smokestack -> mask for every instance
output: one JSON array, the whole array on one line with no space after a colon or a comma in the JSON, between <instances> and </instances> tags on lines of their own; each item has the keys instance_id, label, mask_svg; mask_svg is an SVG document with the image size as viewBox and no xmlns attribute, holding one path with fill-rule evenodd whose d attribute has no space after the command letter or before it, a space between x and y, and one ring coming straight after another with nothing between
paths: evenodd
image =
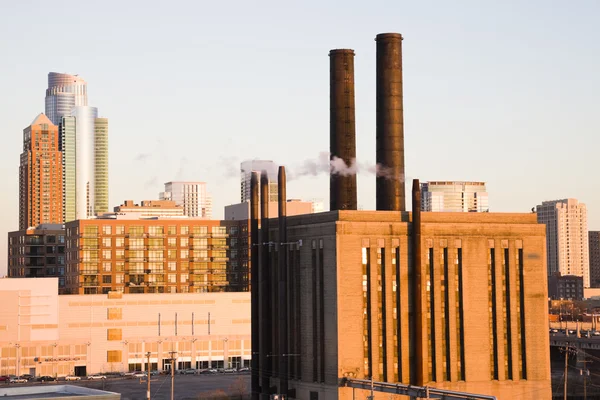
<instances>
[{"instance_id":1,"label":"smokestack","mask_svg":"<svg viewBox=\"0 0 600 400\"><path fill-rule=\"evenodd\" d=\"M252 352L251 365L252 369L251 376L251 384L252 400L258 400L259 388L259 372L260 366L259 361L260 347L259 343L260 337L259 313L259 228L258 214L259 206L259 193L258 174L252 171L250 192L251 198L250 206L251 254L251 322L251 344Z\"/></svg>"},{"instance_id":2,"label":"smokestack","mask_svg":"<svg viewBox=\"0 0 600 400\"><path fill-rule=\"evenodd\" d=\"M405 211L405 187L403 105L402 56L402 35L397 33L377 34L376 79L376 162L386 173L376 178L376 210Z\"/></svg>"},{"instance_id":3,"label":"smokestack","mask_svg":"<svg viewBox=\"0 0 600 400\"><path fill-rule=\"evenodd\" d=\"M261 174L260 187L261 218L260 257L261 268L259 276L260 282L260 324L261 328L260 347L262 350L260 354L261 396L262 399L269 399L270 395L270 378L272 374L270 365L271 357L267 356L272 353L271 345L272 343L272 314L270 293L271 282L270 259L269 214L269 180L267 171L263 170Z\"/></svg>"},{"instance_id":4,"label":"smokestack","mask_svg":"<svg viewBox=\"0 0 600 400\"><path fill-rule=\"evenodd\" d=\"M421 197L420 184L418 179L413 179L412 194L412 240L413 268L412 279L414 312L411 317L411 324L414 329L412 336L415 345L410 347L414 349L413 359L415 363L415 374L411 374L411 382L415 385L423 385L424 381L424 376L422 356L423 344L422 310L421 263L422 258L421 249Z\"/></svg>"},{"instance_id":5,"label":"smokestack","mask_svg":"<svg viewBox=\"0 0 600 400\"><path fill-rule=\"evenodd\" d=\"M280 359L279 363L280 391L284 399L288 398L289 359L287 326L288 322L287 279L287 266L288 253L287 232L286 209L287 198L286 193L286 175L284 166L280 166L278 173L278 204L279 240L280 244L278 261L279 277L279 288L278 292L279 298L279 350L278 354Z\"/></svg>"},{"instance_id":6,"label":"smokestack","mask_svg":"<svg viewBox=\"0 0 600 400\"><path fill-rule=\"evenodd\" d=\"M329 52L330 62L330 158L339 157L349 166L356 159L355 117L354 55L354 50L348 49L334 49ZM338 174L330 174L330 210L357 210L357 191L356 174L345 176Z\"/></svg>"}]
</instances>

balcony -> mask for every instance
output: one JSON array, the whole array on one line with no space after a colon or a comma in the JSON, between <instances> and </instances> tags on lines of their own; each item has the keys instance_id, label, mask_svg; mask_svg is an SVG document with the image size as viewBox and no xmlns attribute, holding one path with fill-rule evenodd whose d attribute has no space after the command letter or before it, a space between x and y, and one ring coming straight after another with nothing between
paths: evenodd
<instances>
[{"instance_id":1,"label":"balcony","mask_svg":"<svg viewBox=\"0 0 600 400\"><path fill-rule=\"evenodd\" d=\"M81 274L86 275L94 275L98 274L98 269L83 269L85 270L81 270Z\"/></svg>"},{"instance_id":2,"label":"balcony","mask_svg":"<svg viewBox=\"0 0 600 400\"><path fill-rule=\"evenodd\" d=\"M86 287L95 287L100 286L99 283L100 282L94 281L96 282L92 281L93 282L85 282L81 283L81 286Z\"/></svg>"}]
</instances>

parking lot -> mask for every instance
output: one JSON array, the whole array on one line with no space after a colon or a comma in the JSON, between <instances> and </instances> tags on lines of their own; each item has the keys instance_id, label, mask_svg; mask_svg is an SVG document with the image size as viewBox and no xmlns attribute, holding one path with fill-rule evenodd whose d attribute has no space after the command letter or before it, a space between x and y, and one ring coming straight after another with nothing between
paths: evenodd
<instances>
[{"instance_id":1,"label":"parking lot","mask_svg":"<svg viewBox=\"0 0 600 400\"><path fill-rule=\"evenodd\" d=\"M218 374L196 375L175 375L174 398L180 400L196 400L204 398L216 398L215 395L230 396L237 399L249 398L250 390L250 374L246 373L224 374L219 372ZM108 379L95 381L85 380L70 382L61 381L57 384L75 385L115 392L122 394L122 400L146 400L147 383L145 379L122 377L108 377ZM169 400L171 393L171 375L156 375L151 377L151 400ZM57 383L37 383L15 384L20 386L29 385L53 385Z\"/></svg>"}]
</instances>

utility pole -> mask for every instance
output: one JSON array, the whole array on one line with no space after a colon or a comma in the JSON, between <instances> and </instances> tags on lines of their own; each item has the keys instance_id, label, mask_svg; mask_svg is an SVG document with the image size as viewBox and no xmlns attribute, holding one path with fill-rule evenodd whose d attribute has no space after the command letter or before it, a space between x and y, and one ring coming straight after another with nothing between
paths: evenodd
<instances>
[{"instance_id":1,"label":"utility pole","mask_svg":"<svg viewBox=\"0 0 600 400\"><path fill-rule=\"evenodd\" d=\"M147 381L147 399L150 400L151 398L151 387L150 364L150 360L151 352L148 352L146 353L147 357L147 376L146 374Z\"/></svg>"},{"instance_id":2,"label":"utility pole","mask_svg":"<svg viewBox=\"0 0 600 400\"><path fill-rule=\"evenodd\" d=\"M171 400L174 400L174 389L175 369L175 357L176 351L170 351L169 353L171 357Z\"/></svg>"},{"instance_id":3,"label":"utility pole","mask_svg":"<svg viewBox=\"0 0 600 400\"><path fill-rule=\"evenodd\" d=\"M371 386L370 389L370 395L366 398L369 400L374 400L374 386L373 377L371 374L370 381Z\"/></svg>"},{"instance_id":4,"label":"utility pole","mask_svg":"<svg viewBox=\"0 0 600 400\"><path fill-rule=\"evenodd\" d=\"M567 391L568 371L568 363L569 347L569 343L567 342L565 347L564 350L565 357L564 372L564 400L567 400Z\"/></svg>"},{"instance_id":5,"label":"utility pole","mask_svg":"<svg viewBox=\"0 0 600 400\"><path fill-rule=\"evenodd\" d=\"M592 361L590 361L586 360L584 355L584 360L579 362L583 364L583 369L580 369L580 373L583 377L583 378L584 400L587 400L587 389L586 385L587 381L587 376L589 376L589 371L586 367L587 362L588 363L592 363Z\"/></svg>"}]
</instances>

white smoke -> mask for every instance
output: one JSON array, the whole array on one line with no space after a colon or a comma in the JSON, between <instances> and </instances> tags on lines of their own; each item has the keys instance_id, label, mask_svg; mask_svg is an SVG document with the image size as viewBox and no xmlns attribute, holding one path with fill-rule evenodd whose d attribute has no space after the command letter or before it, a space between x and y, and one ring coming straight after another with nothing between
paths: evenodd
<instances>
[{"instance_id":1,"label":"white smoke","mask_svg":"<svg viewBox=\"0 0 600 400\"><path fill-rule=\"evenodd\" d=\"M330 174L344 176L353 176L362 173L366 173L392 180L395 179L404 182L405 176L396 176L391 168L378 164L367 162L362 163L353 158L348 165L343 159L336 156L331 157L330 153L326 152L321 152L317 158L305 160L300 166L292 166L286 167L287 170L288 180L296 179L307 176L317 176L323 174Z\"/></svg>"}]
</instances>

